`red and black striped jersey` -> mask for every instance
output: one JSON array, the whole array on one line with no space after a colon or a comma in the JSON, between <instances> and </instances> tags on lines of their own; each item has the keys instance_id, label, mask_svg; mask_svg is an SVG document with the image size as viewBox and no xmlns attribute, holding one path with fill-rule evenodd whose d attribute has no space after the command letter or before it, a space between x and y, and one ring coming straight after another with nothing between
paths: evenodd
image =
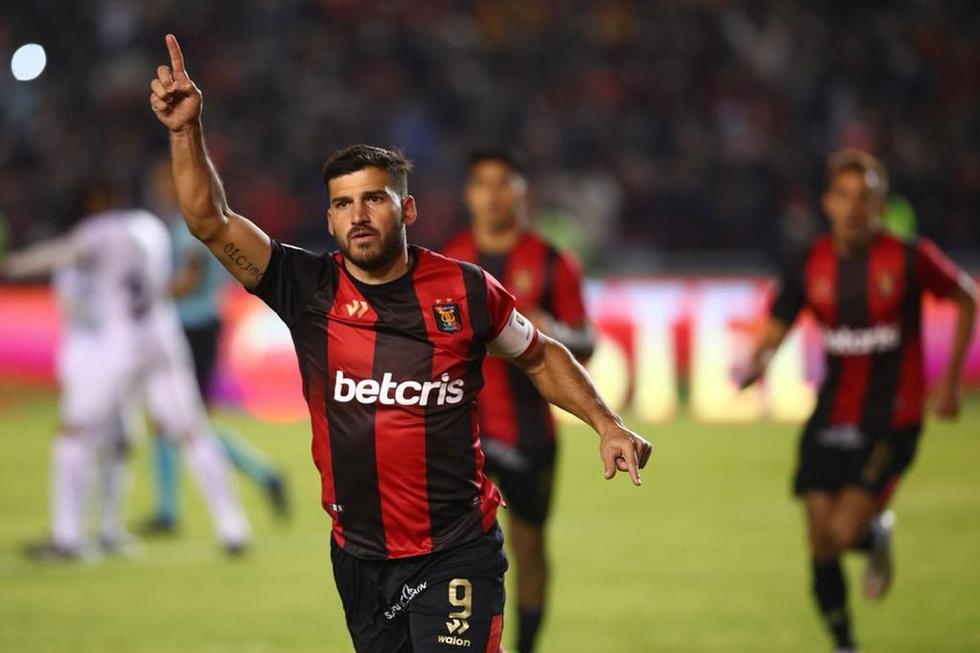
<instances>
[{"instance_id":1,"label":"red and black striped jersey","mask_svg":"<svg viewBox=\"0 0 980 653\"><path fill-rule=\"evenodd\" d=\"M290 326L312 423L312 457L321 477L323 508L332 516L335 541L352 555L368 558L400 558L438 551L478 537L492 526L501 496L484 472L474 400L483 385L481 367L488 346L510 338L510 355L517 355L533 344L536 332L516 315L514 298L479 267L412 246L409 273L380 285L363 284L348 273L340 254L320 255L273 241L270 263L254 292ZM515 319L523 331L514 350Z\"/></svg>"},{"instance_id":2,"label":"red and black striped jersey","mask_svg":"<svg viewBox=\"0 0 980 653\"><path fill-rule=\"evenodd\" d=\"M925 392L922 353L921 320L922 295L925 290L939 297L948 297L957 289L960 270L930 241L920 238L908 241L881 232L864 254L845 258L836 254L830 235L821 237L811 246L800 267L782 278L770 313L789 325L804 306L810 309L820 326L826 359L826 370L811 423L817 426L829 424L854 424L872 432L922 423Z\"/></svg>"},{"instance_id":3,"label":"red and black striped jersey","mask_svg":"<svg viewBox=\"0 0 980 653\"><path fill-rule=\"evenodd\" d=\"M517 309L526 314L540 309L566 325L578 327L586 321L580 265L571 254L559 251L539 236L526 231L510 252L500 255L488 255L478 251L471 231L467 230L453 238L441 251L448 256L476 263L500 281L516 297ZM503 359L488 357L484 362L483 370L485 386L478 403L482 436L527 453L534 453L552 444L555 436L555 428L550 407L523 372Z\"/></svg>"}]
</instances>

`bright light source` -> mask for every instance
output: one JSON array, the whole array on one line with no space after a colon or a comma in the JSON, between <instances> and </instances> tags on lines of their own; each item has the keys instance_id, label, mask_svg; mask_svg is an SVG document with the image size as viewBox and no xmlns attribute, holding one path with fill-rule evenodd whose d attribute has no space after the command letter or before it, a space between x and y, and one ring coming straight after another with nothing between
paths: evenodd
<instances>
[{"instance_id":1,"label":"bright light source","mask_svg":"<svg viewBox=\"0 0 980 653\"><path fill-rule=\"evenodd\" d=\"M37 78L43 71L46 65L46 54L44 49L41 45L34 43L29 43L22 46L15 51L11 59L11 69L14 76L17 80L24 81L29 81Z\"/></svg>"}]
</instances>

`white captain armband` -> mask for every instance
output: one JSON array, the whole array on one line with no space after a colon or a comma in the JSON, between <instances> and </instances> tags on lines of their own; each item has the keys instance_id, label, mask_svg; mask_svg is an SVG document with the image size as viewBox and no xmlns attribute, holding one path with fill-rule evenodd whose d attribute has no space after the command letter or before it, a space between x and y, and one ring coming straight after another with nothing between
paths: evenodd
<instances>
[{"instance_id":1,"label":"white captain armband","mask_svg":"<svg viewBox=\"0 0 980 653\"><path fill-rule=\"evenodd\" d=\"M515 309L513 309L505 325L497 337L487 344L489 351L494 355L505 358L517 358L526 352L538 340L538 332L528 319L522 315Z\"/></svg>"}]
</instances>

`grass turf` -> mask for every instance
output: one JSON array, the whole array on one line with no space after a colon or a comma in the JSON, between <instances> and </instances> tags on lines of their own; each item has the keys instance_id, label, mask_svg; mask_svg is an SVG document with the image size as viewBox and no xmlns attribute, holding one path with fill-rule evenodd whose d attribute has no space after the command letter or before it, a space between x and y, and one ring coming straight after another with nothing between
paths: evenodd
<instances>
[{"instance_id":1,"label":"grass turf","mask_svg":"<svg viewBox=\"0 0 980 653\"><path fill-rule=\"evenodd\" d=\"M550 546L555 566L549 613L540 643L541 652L817 652L830 650L809 598L801 514L787 491L796 442L795 428L780 425L706 426L683 421L642 429L657 446L641 489L631 488L623 477L604 482L593 437L582 427L565 429ZM243 560L224 559L214 543L200 499L183 473L183 524L177 537L146 542L141 558L70 566L30 564L18 554L22 542L43 535L46 525L48 447L56 421L53 396L3 387L0 414L0 650L42 652L338 652L351 650L329 566L327 517L319 510L317 478L309 457L308 425L270 425L226 413L219 420L238 428L290 474L295 517L286 528L273 523L257 489L238 479L256 531L255 549ZM898 581L890 598L876 606L858 597L860 559L848 561L857 633L865 651L952 653L980 650L980 476L980 401L969 402L959 423L929 425L917 463L896 497ZM127 513L133 523L146 513L150 499L145 446L139 446L133 461L134 485Z\"/></svg>"}]
</instances>

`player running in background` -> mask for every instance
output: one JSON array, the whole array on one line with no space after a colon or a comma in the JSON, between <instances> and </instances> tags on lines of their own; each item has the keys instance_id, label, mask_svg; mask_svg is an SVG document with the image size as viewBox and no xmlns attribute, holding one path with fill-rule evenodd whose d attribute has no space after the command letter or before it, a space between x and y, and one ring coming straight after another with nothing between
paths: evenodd
<instances>
[{"instance_id":1,"label":"player running in background","mask_svg":"<svg viewBox=\"0 0 980 653\"><path fill-rule=\"evenodd\" d=\"M98 448L118 442L119 421L130 401L145 400L152 420L180 442L211 513L219 539L228 552L238 553L247 545L250 528L227 476L227 463L210 431L192 373L190 357L167 289L171 269L169 236L161 221L145 210L113 208L120 205L111 186L99 182L87 191L87 216L66 236L34 246L4 260L3 275L18 278L55 273L66 314L66 326L57 363L61 388L60 431L52 446L51 523L49 540L28 550L33 557L48 559L76 559L85 552L84 509ZM106 524L119 523L103 516L102 539L120 534L107 531ZM111 504L121 509L121 479Z\"/></svg>"},{"instance_id":2,"label":"player running in background","mask_svg":"<svg viewBox=\"0 0 980 653\"><path fill-rule=\"evenodd\" d=\"M176 203L169 163L165 161L151 170L150 190L154 205L167 220L174 245L175 271L170 285L183 331L190 347L198 387L206 405L210 408L212 378L216 367L221 326L220 296L222 289L230 279L222 266L199 241L191 236L184 225ZM289 514L284 477L268 461L266 457L234 429L217 423L212 419L212 427L232 465L260 487L264 492L277 516L285 517ZM175 530L178 518L177 448L171 439L157 436L152 442L151 456L154 482L154 513L143 523L143 531L150 533L168 533Z\"/></svg>"},{"instance_id":3,"label":"player running in background","mask_svg":"<svg viewBox=\"0 0 980 653\"><path fill-rule=\"evenodd\" d=\"M166 36L172 67L160 66L151 84L150 105L170 134L174 179L186 224L238 280L267 303L288 324L295 344L313 431L312 453L321 477L322 506L333 517L332 562L350 633L357 652L498 651L502 625L503 577L507 564L495 515L501 494L484 473L474 400L482 385L482 361L487 350L515 361L526 370L543 396L588 422L600 435L600 455L608 478L627 470L636 485L651 445L627 429L598 396L588 376L563 345L537 331L515 308L513 297L480 268L407 244L405 228L417 221L415 199L407 193L408 162L395 151L356 145L331 156L322 175L328 192L327 226L341 251L323 256L273 241L253 223L232 211L206 152L201 121L202 95L188 77L176 39Z\"/></svg>"},{"instance_id":4,"label":"player running in background","mask_svg":"<svg viewBox=\"0 0 980 653\"><path fill-rule=\"evenodd\" d=\"M468 161L465 202L472 219L472 227L451 240L443 249L444 255L479 264L515 296L517 310L529 318L539 330L565 345L581 362L590 357L594 347L593 333L585 313L579 267L571 254L557 250L531 231L527 223L526 178L512 155L504 149L486 149L473 152ZM550 406L521 369L498 357L487 357L483 364L484 387L478 399L481 439L488 473L499 486L509 507L507 537L516 565L518 610L517 653L531 653L544 614L548 577L545 531L553 491L557 448L555 425Z\"/></svg>"},{"instance_id":5,"label":"player running in background","mask_svg":"<svg viewBox=\"0 0 980 653\"><path fill-rule=\"evenodd\" d=\"M768 324L754 352L744 386L757 381L802 308L809 308L822 329L827 369L814 412L803 430L794 487L806 507L815 599L839 651L856 651L847 605L846 584L840 558L849 549L864 552L868 557L863 589L869 598L878 599L886 594L894 575L890 544L893 514L884 510L900 478L914 458L924 415L925 387L922 354L921 313L923 291L956 303L957 316L949 364L936 389L933 406L938 417L951 418L957 416L962 366L976 317L976 289L971 279L926 239L902 240L882 230L878 219L889 187L883 164L866 152L848 149L836 152L828 160L828 187L823 197L823 208L830 221L830 233L813 243L798 268L782 278Z\"/></svg>"}]
</instances>

